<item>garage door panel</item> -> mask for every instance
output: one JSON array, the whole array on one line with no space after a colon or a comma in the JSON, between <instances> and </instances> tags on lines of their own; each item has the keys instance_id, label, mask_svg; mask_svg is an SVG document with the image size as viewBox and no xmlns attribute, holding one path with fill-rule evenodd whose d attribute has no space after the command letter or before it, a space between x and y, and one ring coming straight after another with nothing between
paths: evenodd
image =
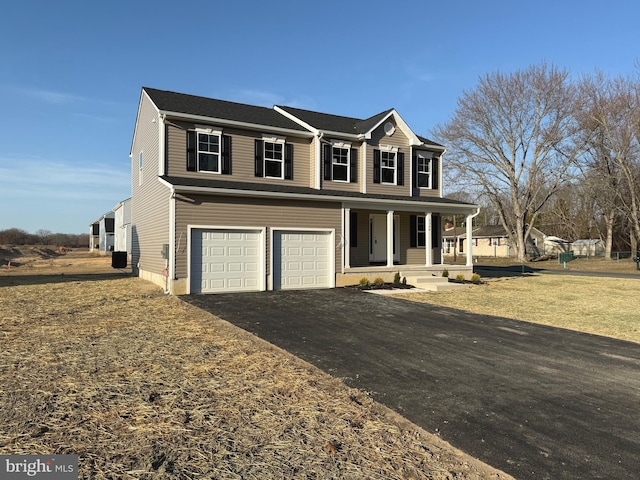
<instances>
[{"instance_id":1,"label":"garage door panel","mask_svg":"<svg viewBox=\"0 0 640 480\"><path fill-rule=\"evenodd\" d=\"M281 231L274 233L273 285L275 289L316 288L327 288L332 285L329 266L333 262L332 237L331 232L307 232Z\"/></svg>"},{"instance_id":2,"label":"garage door panel","mask_svg":"<svg viewBox=\"0 0 640 480\"><path fill-rule=\"evenodd\" d=\"M263 233L259 230L211 229L203 230L194 228L192 235L191 282L191 293L210 293L248 290L253 291L262 289L261 270L260 266L264 263L262 243Z\"/></svg>"}]
</instances>

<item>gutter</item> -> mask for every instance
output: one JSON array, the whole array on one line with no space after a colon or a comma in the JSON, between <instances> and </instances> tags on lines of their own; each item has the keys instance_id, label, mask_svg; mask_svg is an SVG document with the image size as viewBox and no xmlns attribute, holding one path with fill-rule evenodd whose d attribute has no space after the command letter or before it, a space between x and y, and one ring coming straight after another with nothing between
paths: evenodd
<instances>
[{"instance_id":1,"label":"gutter","mask_svg":"<svg viewBox=\"0 0 640 480\"><path fill-rule=\"evenodd\" d=\"M362 208L362 204L378 209L386 209L391 205L402 206L407 211L423 212L426 202L415 202L392 199L360 198L337 196L330 196L315 194L307 194L244 190L225 188L190 186L176 186L163 179L158 180L176 193L218 195L222 195L238 197L270 198L320 201L322 202L343 203L349 208ZM438 208L441 213L459 213L468 211L475 208L476 212L473 217L479 214L480 208L476 205L454 205L446 203L430 202L429 206Z\"/></svg>"}]
</instances>

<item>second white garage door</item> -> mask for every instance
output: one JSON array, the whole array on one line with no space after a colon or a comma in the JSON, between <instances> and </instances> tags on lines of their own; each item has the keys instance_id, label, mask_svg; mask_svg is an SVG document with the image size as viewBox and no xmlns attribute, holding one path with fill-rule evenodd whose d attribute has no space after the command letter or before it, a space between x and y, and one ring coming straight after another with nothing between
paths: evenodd
<instances>
[{"instance_id":1,"label":"second white garage door","mask_svg":"<svg viewBox=\"0 0 640 480\"><path fill-rule=\"evenodd\" d=\"M278 230L273 232L273 289L330 288L334 286L334 259L333 236L332 231L310 231Z\"/></svg>"},{"instance_id":2,"label":"second white garage door","mask_svg":"<svg viewBox=\"0 0 640 480\"><path fill-rule=\"evenodd\" d=\"M191 293L206 293L252 291L264 290L263 274L264 256L263 240L264 234L263 230L243 229L224 229L192 229L191 262Z\"/></svg>"}]
</instances>

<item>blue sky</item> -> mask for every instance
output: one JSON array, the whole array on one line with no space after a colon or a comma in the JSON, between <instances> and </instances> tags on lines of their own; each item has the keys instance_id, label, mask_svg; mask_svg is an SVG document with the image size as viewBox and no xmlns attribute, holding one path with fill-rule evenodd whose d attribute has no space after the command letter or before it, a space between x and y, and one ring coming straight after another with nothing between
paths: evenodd
<instances>
[{"instance_id":1,"label":"blue sky","mask_svg":"<svg viewBox=\"0 0 640 480\"><path fill-rule=\"evenodd\" d=\"M0 12L0 230L15 227L34 232L39 229L68 233L87 233L89 223L130 195L129 152L141 86L151 87L259 105L282 104L324 112L365 118L393 106L416 133L430 137L431 128L451 118L462 91L473 89L479 76L496 71L511 72L543 61L567 69L576 77L599 69L612 75L639 73L640 9L636 1L547 0L353 1L210 1L190 2L137 0L100 2L68 0L62 2L23 0L4 4Z\"/></svg>"}]
</instances>

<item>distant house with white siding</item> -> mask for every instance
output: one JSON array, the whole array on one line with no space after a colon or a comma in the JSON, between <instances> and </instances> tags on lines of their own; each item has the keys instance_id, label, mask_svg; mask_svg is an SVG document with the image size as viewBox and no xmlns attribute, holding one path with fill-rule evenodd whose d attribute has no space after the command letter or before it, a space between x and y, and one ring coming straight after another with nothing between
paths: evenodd
<instances>
[{"instance_id":1,"label":"distant house with white siding","mask_svg":"<svg viewBox=\"0 0 640 480\"><path fill-rule=\"evenodd\" d=\"M118 203L113 209L115 215L114 220L114 251L122 252L126 251L130 256L131 252L131 197Z\"/></svg>"}]
</instances>

